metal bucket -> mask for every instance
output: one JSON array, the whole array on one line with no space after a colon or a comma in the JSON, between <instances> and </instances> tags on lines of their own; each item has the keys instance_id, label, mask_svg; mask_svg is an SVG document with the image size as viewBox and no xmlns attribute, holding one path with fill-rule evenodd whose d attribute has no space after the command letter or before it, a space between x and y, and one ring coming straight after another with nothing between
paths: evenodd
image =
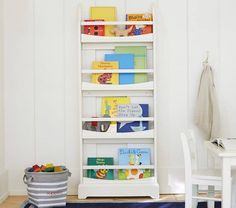
<instances>
[{"instance_id":1,"label":"metal bucket","mask_svg":"<svg viewBox=\"0 0 236 208\"><path fill-rule=\"evenodd\" d=\"M68 177L72 176L68 169L63 170L65 171L59 172L29 172L30 167L25 169L25 174L23 178L24 183L27 184L27 189L29 201L32 204L40 208L41 207L65 206L66 205L67 187Z\"/></svg>"}]
</instances>

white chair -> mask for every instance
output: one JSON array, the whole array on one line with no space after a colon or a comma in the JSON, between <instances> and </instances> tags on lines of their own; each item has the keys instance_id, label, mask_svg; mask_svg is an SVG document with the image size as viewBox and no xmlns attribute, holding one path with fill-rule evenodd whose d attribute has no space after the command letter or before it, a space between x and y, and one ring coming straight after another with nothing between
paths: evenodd
<instances>
[{"instance_id":1,"label":"white chair","mask_svg":"<svg viewBox=\"0 0 236 208\"><path fill-rule=\"evenodd\" d=\"M209 208L214 208L214 202L217 201L221 201L221 198L217 197L215 197L215 187L221 187L222 185L221 171L220 170L212 169L198 169L197 166L197 162L196 145L194 135L192 131L189 131L189 136L185 136L187 135L183 133L181 133L181 138L183 149L184 154L185 172L185 208L196 208L199 200L207 201L208 207ZM205 186L209 188L205 191L207 191L207 195L199 195L199 186Z\"/></svg>"}]
</instances>

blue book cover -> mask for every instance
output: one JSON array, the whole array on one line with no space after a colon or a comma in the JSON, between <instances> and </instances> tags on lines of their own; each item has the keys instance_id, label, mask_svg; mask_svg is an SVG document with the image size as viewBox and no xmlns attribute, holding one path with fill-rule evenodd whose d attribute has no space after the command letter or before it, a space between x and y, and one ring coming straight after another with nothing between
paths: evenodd
<instances>
[{"instance_id":1,"label":"blue book cover","mask_svg":"<svg viewBox=\"0 0 236 208\"><path fill-rule=\"evenodd\" d=\"M149 115L149 105L147 104L118 104L117 107L117 117L126 117L124 118L131 117L148 117ZM148 121L134 121L130 122L117 122L117 132L123 133L126 132L132 132L148 130L149 129L149 125Z\"/></svg>"},{"instance_id":2,"label":"blue book cover","mask_svg":"<svg viewBox=\"0 0 236 208\"><path fill-rule=\"evenodd\" d=\"M119 165L150 165L150 148L120 148L119 150L118 157L119 161Z\"/></svg>"},{"instance_id":3,"label":"blue book cover","mask_svg":"<svg viewBox=\"0 0 236 208\"><path fill-rule=\"evenodd\" d=\"M119 69L134 69L134 54L105 54L105 61L118 61L119 63ZM119 75L119 84L133 84L134 82L134 74L132 73L122 73L120 74Z\"/></svg>"}]
</instances>

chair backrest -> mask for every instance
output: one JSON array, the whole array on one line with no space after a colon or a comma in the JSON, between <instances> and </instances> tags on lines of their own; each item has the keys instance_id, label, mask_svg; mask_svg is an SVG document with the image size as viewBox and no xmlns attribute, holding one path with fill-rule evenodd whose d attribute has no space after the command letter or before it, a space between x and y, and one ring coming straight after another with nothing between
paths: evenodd
<instances>
[{"instance_id":1,"label":"chair backrest","mask_svg":"<svg viewBox=\"0 0 236 208\"><path fill-rule=\"evenodd\" d=\"M185 177L191 177L193 168L194 169L197 169L197 162L196 145L195 138L193 133L190 129L189 133L189 137L188 135L187 137L185 133L181 133L181 138L183 149L184 156L185 170Z\"/></svg>"}]
</instances>

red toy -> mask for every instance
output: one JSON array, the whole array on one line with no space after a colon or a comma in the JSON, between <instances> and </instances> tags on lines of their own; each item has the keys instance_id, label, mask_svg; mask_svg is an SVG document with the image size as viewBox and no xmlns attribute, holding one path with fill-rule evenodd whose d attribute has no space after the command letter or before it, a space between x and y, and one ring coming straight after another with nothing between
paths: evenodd
<instances>
[{"instance_id":1,"label":"red toy","mask_svg":"<svg viewBox=\"0 0 236 208\"><path fill-rule=\"evenodd\" d=\"M40 172L41 171L40 167L36 164L32 167L34 172Z\"/></svg>"}]
</instances>

